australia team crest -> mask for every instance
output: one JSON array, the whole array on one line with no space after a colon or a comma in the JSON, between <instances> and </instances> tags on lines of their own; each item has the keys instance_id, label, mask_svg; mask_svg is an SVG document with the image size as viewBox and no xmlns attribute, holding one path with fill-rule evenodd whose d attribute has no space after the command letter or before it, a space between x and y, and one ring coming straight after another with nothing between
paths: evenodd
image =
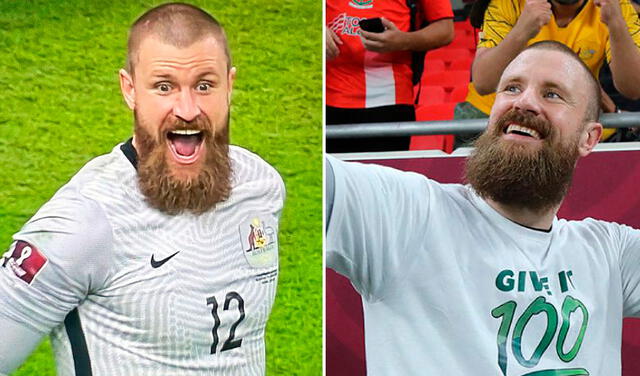
<instances>
[{"instance_id":1,"label":"australia team crest","mask_svg":"<svg viewBox=\"0 0 640 376\"><path fill-rule=\"evenodd\" d=\"M278 251L277 226L275 222L265 215L252 215L242 222L239 228L241 247L244 255L248 263L253 267L260 268L273 266L277 264Z\"/></svg>"}]
</instances>

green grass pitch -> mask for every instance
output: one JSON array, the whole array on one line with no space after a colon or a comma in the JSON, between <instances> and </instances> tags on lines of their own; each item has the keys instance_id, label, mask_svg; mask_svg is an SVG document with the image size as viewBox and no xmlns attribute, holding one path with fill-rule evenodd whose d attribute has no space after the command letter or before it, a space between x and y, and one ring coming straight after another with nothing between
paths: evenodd
<instances>
[{"instance_id":1,"label":"green grass pitch","mask_svg":"<svg viewBox=\"0 0 640 376\"><path fill-rule=\"evenodd\" d=\"M278 0L214 1L195 1L218 18L227 30L235 66L238 70L233 99L230 140L259 154L279 170L287 187L287 199L281 223L280 244L280 279L277 297L267 329L267 375L319 375L322 371L322 288L321 193L322 1ZM158 2L117 0L83 1L36 0L32 1L2 0L0 6L0 181L0 248L8 248L13 233L80 168L93 157L109 152L114 145L127 139L132 132L132 116L120 96L117 72L124 64L128 27L137 17ZM55 367L49 342L46 338L15 375L55 375Z\"/></svg>"}]
</instances>

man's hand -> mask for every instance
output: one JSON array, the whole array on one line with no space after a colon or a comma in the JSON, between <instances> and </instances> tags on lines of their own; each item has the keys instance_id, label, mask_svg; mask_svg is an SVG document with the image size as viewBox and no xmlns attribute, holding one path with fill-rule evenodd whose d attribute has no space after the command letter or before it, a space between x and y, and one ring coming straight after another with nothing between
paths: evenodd
<instances>
[{"instance_id":1,"label":"man's hand","mask_svg":"<svg viewBox=\"0 0 640 376\"><path fill-rule=\"evenodd\" d=\"M331 60L337 57L340 53L338 45L342 45L343 43L338 35L331 29L328 26L326 29L326 54L327 60Z\"/></svg>"},{"instance_id":2,"label":"man's hand","mask_svg":"<svg viewBox=\"0 0 640 376\"><path fill-rule=\"evenodd\" d=\"M541 28L549 22L552 14L551 5L547 0L526 0L524 8L513 30L521 34L529 40L535 37L539 32Z\"/></svg>"},{"instance_id":3,"label":"man's hand","mask_svg":"<svg viewBox=\"0 0 640 376\"><path fill-rule=\"evenodd\" d=\"M625 22L620 6L619 0L594 0L594 4L600 8L600 14L601 22L610 27L615 23L621 26L624 25L626 26Z\"/></svg>"},{"instance_id":4,"label":"man's hand","mask_svg":"<svg viewBox=\"0 0 640 376\"><path fill-rule=\"evenodd\" d=\"M374 33L365 31L360 28L360 36L365 49L375 52L382 53L403 50L407 49L405 41L405 32L400 31L392 22L384 18L381 18L382 23L385 28L385 31L381 33Z\"/></svg>"}]
</instances>

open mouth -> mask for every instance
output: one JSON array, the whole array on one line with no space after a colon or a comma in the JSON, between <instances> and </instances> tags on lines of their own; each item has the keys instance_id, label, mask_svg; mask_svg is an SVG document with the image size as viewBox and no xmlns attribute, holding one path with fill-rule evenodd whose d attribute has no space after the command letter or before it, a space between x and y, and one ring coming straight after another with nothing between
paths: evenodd
<instances>
[{"instance_id":1,"label":"open mouth","mask_svg":"<svg viewBox=\"0 0 640 376\"><path fill-rule=\"evenodd\" d=\"M169 147L176 161L181 164L190 164L195 162L198 158L202 149L202 142L204 138L203 132L199 130L187 129L182 129L180 130L175 130L167 132L167 138L169 145Z\"/></svg>"},{"instance_id":2,"label":"open mouth","mask_svg":"<svg viewBox=\"0 0 640 376\"><path fill-rule=\"evenodd\" d=\"M536 140L540 140L542 138L539 132L533 129L520 125L511 123L503 131L504 134L511 135L515 135L524 137L528 137Z\"/></svg>"}]
</instances>

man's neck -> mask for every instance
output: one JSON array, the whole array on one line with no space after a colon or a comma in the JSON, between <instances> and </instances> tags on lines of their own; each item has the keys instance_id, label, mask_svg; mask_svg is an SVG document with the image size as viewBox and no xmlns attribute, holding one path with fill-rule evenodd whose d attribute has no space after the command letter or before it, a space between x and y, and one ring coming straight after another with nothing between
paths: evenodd
<instances>
[{"instance_id":1,"label":"man's neck","mask_svg":"<svg viewBox=\"0 0 640 376\"><path fill-rule=\"evenodd\" d=\"M552 226L553 220L558 210L560 205L540 211L534 211L524 208L516 206L503 204L486 198L487 203L494 209L503 216L512 221L523 226L546 231L550 230Z\"/></svg>"},{"instance_id":2,"label":"man's neck","mask_svg":"<svg viewBox=\"0 0 640 376\"><path fill-rule=\"evenodd\" d=\"M570 5L564 5L554 1L552 1L552 10L556 20L557 25L560 27L565 27L575 18L579 11L582 7L588 0L581 0L574 4Z\"/></svg>"}]
</instances>

